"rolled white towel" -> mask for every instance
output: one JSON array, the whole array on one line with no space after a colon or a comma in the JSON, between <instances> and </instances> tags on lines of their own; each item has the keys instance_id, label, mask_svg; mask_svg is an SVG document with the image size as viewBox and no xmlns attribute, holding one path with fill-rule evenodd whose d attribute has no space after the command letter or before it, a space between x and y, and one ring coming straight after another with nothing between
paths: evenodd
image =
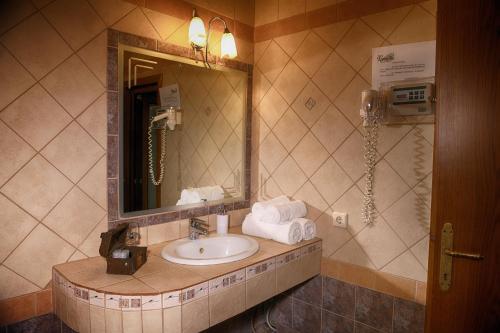
<instances>
[{"instance_id":1,"label":"rolled white towel","mask_svg":"<svg viewBox=\"0 0 500 333\"><path fill-rule=\"evenodd\" d=\"M301 225L303 237L304 240L308 240L312 239L317 236L316 235L316 225L312 220L305 218L296 218L292 221L297 222Z\"/></svg>"},{"instance_id":2,"label":"rolled white towel","mask_svg":"<svg viewBox=\"0 0 500 333\"><path fill-rule=\"evenodd\" d=\"M266 207L265 211L256 216L258 219L266 223L277 224L286 223L292 219L297 218L304 217L307 213L307 209L305 205L302 201L292 201L294 202L283 203L270 205Z\"/></svg>"},{"instance_id":3,"label":"rolled white towel","mask_svg":"<svg viewBox=\"0 0 500 333\"><path fill-rule=\"evenodd\" d=\"M291 202L290 201L287 196L283 195L282 195L266 201L255 202L252 207L252 212L255 216L259 216L264 213L267 207L271 205L285 203Z\"/></svg>"},{"instance_id":4,"label":"rolled white towel","mask_svg":"<svg viewBox=\"0 0 500 333\"><path fill-rule=\"evenodd\" d=\"M302 240L302 229L299 222L290 222L282 224L274 224L264 223L255 219L253 214L248 214L245 218L242 225L242 232L247 235L264 238L291 245L298 243Z\"/></svg>"}]
</instances>

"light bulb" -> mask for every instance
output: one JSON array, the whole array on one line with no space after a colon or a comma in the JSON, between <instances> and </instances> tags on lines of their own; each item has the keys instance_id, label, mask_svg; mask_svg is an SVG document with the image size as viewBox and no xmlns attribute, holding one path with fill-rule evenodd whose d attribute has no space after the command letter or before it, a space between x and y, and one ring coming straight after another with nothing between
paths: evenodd
<instances>
[{"instance_id":1,"label":"light bulb","mask_svg":"<svg viewBox=\"0 0 500 333\"><path fill-rule=\"evenodd\" d=\"M230 31L226 28L222 36L221 41L221 50L220 55L223 59L223 57L234 58L237 56L237 52L235 40L233 35L229 32Z\"/></svg>"},{"instance_id":2,"label":"light bulb","mask_svg":"<svg viewBox=\"0 0 500 333\"><path fill-rule=\"evenodd\" d=\"M200 17L196 16L196 13L193 13L193 17L191 20L189 27L189 41L196 46L201 47L205 47L206 43L206 33L203 21Z\"/></svg>"}]
</instances>

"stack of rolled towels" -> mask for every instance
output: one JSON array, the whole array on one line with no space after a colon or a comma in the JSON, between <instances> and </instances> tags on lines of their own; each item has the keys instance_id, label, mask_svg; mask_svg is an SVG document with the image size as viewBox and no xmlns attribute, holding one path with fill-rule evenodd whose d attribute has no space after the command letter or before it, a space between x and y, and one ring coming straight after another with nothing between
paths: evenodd
<instances>
[{"instance_id":1,"label":"stack of rolled towels","mask_svg":"<svg viewBox=\"0 0 500 333\"><path fill-rule=\"evenodd\" d=\"M285 196L280 196L267 201L257 202L252 206L251 213L246 216L243 223L242 228L243 233L249 235L273 240L279 242L292 245L304 240L313 239L316 235L316 226L314 222L306 218L307 210L305 204L301 201L291 201Z\"/></svg>"}]
</instances>

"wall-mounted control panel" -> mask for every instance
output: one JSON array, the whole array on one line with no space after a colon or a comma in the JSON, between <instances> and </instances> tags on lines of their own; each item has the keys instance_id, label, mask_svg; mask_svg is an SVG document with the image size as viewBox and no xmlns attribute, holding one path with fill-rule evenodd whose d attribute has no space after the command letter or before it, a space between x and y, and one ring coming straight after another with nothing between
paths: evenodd
<instances>
[{"instance_id":1,"label":"wall-mounted control panel","mask_svg":"<svg viewBox=\"0 0 500 333\"><path fill-rule=\"evenodd\" d=\"M390 88L389 96L389 107L391 110L392 115L408 116L425 115L433 114L433 83L423 83L421 84L415 84L395 85Z\"/></svg>"}]
</instances>

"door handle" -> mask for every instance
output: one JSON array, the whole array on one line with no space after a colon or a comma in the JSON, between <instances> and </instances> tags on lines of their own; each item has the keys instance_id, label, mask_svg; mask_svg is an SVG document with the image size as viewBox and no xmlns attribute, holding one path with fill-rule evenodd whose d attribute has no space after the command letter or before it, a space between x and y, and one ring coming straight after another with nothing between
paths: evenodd
<instances>
[{"instance_id":1,"label":"door handle","mask_svg":"<svg viewBox=\"0 0 500 333\"><path fill-rule=\"evenodd\" d=\"M444 223L441 233L441 248L440 263L439 284L442 291L446 291L450 288L451 284L452 268L453 258L460 258L474 260L479 261L485 258L480 254L470 253L466 253L458 251L453 250L453 229L451 223Z\"/></svg>"},{"instance_id":2,"label":"door handle","mask_svg":"<svg viewBox=\"0 0 500 333\"><path fill-rule=\"evenodd\" d=\"M461 252L455 251L449 249L445 249L445 255L447 255L453 257L468 259L475 260L481 260L485 257L479 254L474 254Z\"/></svg>"}]
</instances>

